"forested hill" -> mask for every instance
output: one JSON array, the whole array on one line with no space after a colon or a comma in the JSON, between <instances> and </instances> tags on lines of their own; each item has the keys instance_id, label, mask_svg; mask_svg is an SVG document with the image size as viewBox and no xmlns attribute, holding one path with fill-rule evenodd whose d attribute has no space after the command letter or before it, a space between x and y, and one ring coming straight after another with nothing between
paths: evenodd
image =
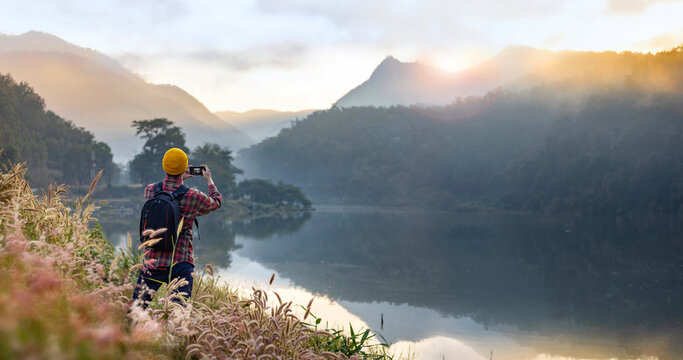
<instances>
[{"instance_id":1,"label":"forested hill","mask_svg":"<svg viewBox=\"0 0 683 360\"><path fill-rule=\"evenodd\" d=\"M522 90L561 83L567 95L578 94L597 89L616 86L636 86L644 91L656 90L663 91L683 88L683 70L680 65L680 48L672 51L657 53L615 52L551 51L519 46L510 46L493 58L453 74L422 63L403 63L392 57L387 58L379 64L368 80L352 90L337 101L336 107L366 106L419 105L428 106L449 104L458 97L481 96L499 87L508 90Z\"/></svg>"},{"instance_id":2,"label":"forested hill","mask_svg":"<svg viewBox=\"0 0 683 360\"><path fill-rule=\"evenodd\" d=\"M0 157L0 162L27 162L32 186L43 187L51 183L63 183L72 185L87 184L91 181L90 172L92 161L91 157L94 150L96 170L105 169L105 179L111 176L113 167L111 150L107 144L96 141L91 133L63 119L51 111L46 110L44 101L27 83L16 83L11 76L0 74L0 149L5 149Z\"/></svg>"},{"instance_id":3,"label":"forested hill","mask_svg":"<svg viewBox=\"0 0 683 360\"><path fill-rule=\"evenodd\" d=\"M683 94L679 86L656 93L644 90L639 82L651 80L633 73L626 84L584 93L578 102L575 94L568 98L565 84L557 83L520 92L497 91L480 98L468 98L447 106L426 108L401 106L385 108L359 107L316 112L278 135L241 152L238 165L254 176L286 181L302 186L315 202L327 201L454 208L464 203L535 212L608 214L643 213L680 213L683 209ZM664 61L678 61L683 69L681 48L657 56Z\"/></svg>"}]
</instances>

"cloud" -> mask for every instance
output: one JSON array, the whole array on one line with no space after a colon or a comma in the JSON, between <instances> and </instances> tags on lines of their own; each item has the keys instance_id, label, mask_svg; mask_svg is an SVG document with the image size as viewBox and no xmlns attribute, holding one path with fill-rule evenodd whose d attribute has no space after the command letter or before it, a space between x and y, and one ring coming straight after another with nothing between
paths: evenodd
<instances>
[{"instance_id":1,"label":"cloud","mask_svg":"<svg viewBox=\"0 0 683 360\"><path fill-rule=\"evenodd\" d=\"M282 15L292 14L323 19L332 23L341 34L338 41L398 46L405 44L418 44L429 47L458 44L459 46L485 42L489 34L470 24L486 19L498 22L531 18L558 11L562 8L561 3L538 0L528 0L513 2L489 0L474 1L406 0L379 0L375 1L353 0L338 2L307 0L256 0L256 6L261 12Z\"/></svg>"},{"instance_id":2,"label":"cloud","mask_svg":"<svg viewBox=\"0 0 683 360\"><path fill-rule=\"evenodd\" d=\"M651 51L668 50L678 46L683 45L683 32L672 32L670 33L666 33L635 44L636 48L642 49L646 51Z\"/></svg>"},{"instance_id":3,"label":"cloud","mask_svg":"<svg viewBox=\"0 0 683 360\"><path fill-rule=\"evenodd\" d=\"M405 341L399 341L391 345L389 352L420 360L437 359L445 358L467 360L485 360L489 358L483 356L467 344L457 339L441 336L437 336L415 342Z\"/></svg>"},{"instance_id":4,"label":"cloud","mask_svg":"<svg viewBox=\"0 0 683 360\"><path fill-rule=\"evenodd\" d=\"M652 6L661 3L670 3L679 1L681 0L609 0L606 11L609 14L637 14L642 13Z\"/></svg>"},{"instance_id":5,"label":"cloud","mask_svg":"<svg viewBox=\"0 0 683 360\"><path fill-rule=\"evenodd\" d=\"M142 54L126 52L115 57L129 68L139 68L147 66L151 63L163 58L189 62L202 67L210 66L224 70L243 72L256 71L266 69L289 69L301 65L307 54L308 48L305 44L294 43L277 45L252 47L233 50L226 50L215 48L210 48L203 50L175 51L140 55Z\"/></svg>"},{"instance_id":6,"label":"cloud","mask_svg":"<svg viewBox=\"0 0 683 360\"><path fill-rule=\"evenodd\" d=\"M198 61L216 65L239 71L246 71L263 68L291 68L297 66L302 62L307 50L307 46L303 44L285 44L271 46L255 47L238 50L228 50L230 51L212 49L184 54L188 57Z\"/></svg>"},{"instance_id":7,"label":"cloud","mask_svg":"<svg viewBox=\"0 0 683 360\"><path fill-rule=\"evenodd\" d=\"M429 0L377 0L373 1L355 0L350 0L342 2L329 2L313 0L255 0L258 8L263 11L282 13L301 13L326 17L338 23L352 23L359 18L361 22L385 22L388 18L399 22L409 18L415 18L424 23L428 23L436 19L453 19L462 15L471 15L478 14L490 17L510 19L532 17L561 9L560 3L541 0L524 0L513 2L490 0L481 0L476 2L460 0L451 1Z\"/></svg>"},{"instance_id":8,"label":"cloud","mask_svg":"<svg viewBox=\"0 0 683 360\"><path fill-rule=\"evenodd\" d=\"M620 1L504 0L358 0L336 1L310 0L245 0L225 1L203 0L65 0L58 2L46 0L5 0L0 15L0 32L18 34L34 29L53 34L75 44L93 49L116 58L125 66L151 82L176 84L191 92L212 108L246 110L250 107L268 107L291 110L314 107L325 107L369 76L375 66L389 53L404 61L424 60L453 71L476 64L510 45L586 50L649 50L667 44L681 32L679 18L682 2L664 4L667 0L624 0ZM616 14L633 14L639 12L638 16L612 16Z\"/></svg>"}]
</instances>

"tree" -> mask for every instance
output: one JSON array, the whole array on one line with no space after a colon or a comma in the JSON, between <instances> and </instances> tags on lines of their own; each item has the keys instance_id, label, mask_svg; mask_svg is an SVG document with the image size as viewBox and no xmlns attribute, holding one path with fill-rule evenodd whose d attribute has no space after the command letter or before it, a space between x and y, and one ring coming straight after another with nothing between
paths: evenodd
<instances>
[{"instance_id":1,"label":"tree","mask_svg":"<svg viewBox=\"0 0 683 360\"><path fill-rule=\"evenodd\" d=\"M191 159L192 165L197 166L205 164L210 168L214 180L224 194L232 194L236 190L235 175L244 173L243 171L233 165L233 161L232 152L227 147L223 148L217 144L211 143L206 143L193 149ZM200 184L205 185L201 181Z\"/></svg>"},{"instance_id":2,"label":"tree","mask_svg":"<svg viewBox=\"0 0 683 360\"><path fill-rule=\"evenodd\" d=\"M93 145L93 149L95 157L95 163L96 169L104 169L103 175L106 182L108 186L111 186L113 178L118 175L118 169L116 165L113 161L113 156L110 148L107 143L96 141Z\"/></svg>"},{"instance_id":3,"label":"tree","mask_svg":"<svg viewBox=\"0 0 683 360\"><path fill-rule=\"evenodd\" d=\"M243 180L238 185L239 196L255 202L276 204L276 199L275 194L276 188L271 182L261 179L253 179L249 180Z\"/></svg>"},{"instance_id":4,"label":"tree","mask_svg":"<svg viewBox=\"0 0 683 360\"><path fill-rule=\"evenodd\" d=\"M290 184L279 183L276 185L269 181L261 179L242 180L237 187L238 192L240 197L251 200L255 202L279 205L287 204L301 207L308 209L312 205L300 188Z\"/></svg>"},{"instance_id":5,"label":"tree","mask_svg":"<svg viewBox=\"0 0 683 360\"><path fill-rule=\"evenodd\" d=\"M288 204L309 208L312 204L299 187L289 184L281 183L281 182L277 184L278 202L280 204Z\"/></svg>"},{"instance_id":6,"label":"tree","mask_svg":"<svg viewBox=\"0 0 683 360\"><path fill-rule=\"evenodd\" d=\"M137 154L134 159L130 161L129 166L132 174L135 179L139 180L144 184L150 183L164 176L164 173L161 165L164 153L169 149L175 147L189 153L189 149L185 144L185 136L180 127L174 126L173 122L163 118L157 118L150 120L137 120L132 122L132 127L136 128L136 135L146 140L142 153Z\"/></svg>"}]
</instances>

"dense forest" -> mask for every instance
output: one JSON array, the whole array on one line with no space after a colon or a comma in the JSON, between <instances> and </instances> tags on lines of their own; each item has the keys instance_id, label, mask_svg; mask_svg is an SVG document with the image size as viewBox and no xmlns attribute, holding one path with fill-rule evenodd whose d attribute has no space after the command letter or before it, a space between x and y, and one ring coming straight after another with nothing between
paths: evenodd
<instances>
[{"instance_id":1,"label":"dense forest","mask_svg":"<svg viewBox=\"0 0 683 360\"><path fill-rule=\"evenodd\" d=\"M97 170L104 169L104 179L110 183L115 168L110 148L107 144L95 140L93 134L63 119L51 111L45 109L45 102L28 84L15 82L11 76L0 74L0 149L3 149L0 162L28 162L28 175L32 186L44 187L51 183L64 183L72 185L89 184L91 180L91 169L94 163Z\"/></svg>"},{"instance_id":2,"label":"dense forest","mask_svg":"<svg viewBox=\"0 0 683 360\"><path fill-rule=\"evenodd\" d=\"M625 75L623 83L586 92L576 97L577 83L553 83L522 91L497 90L481 98L458 99L448 106L423 108L397 106L385 108L358 107L315 112L274 137L241 152L237 163L252 175L298 184L317 202L335 202L424 206L454 209L464 204L535 212L600 214L653 213L680 213L683 209L683 92L678 84L661 93L654 93L640 85L650 79L636 72ZM677 61L683 65L681 48L657 55L654 63ZM673 80L681 80L681 69L669 75Z\"/></svg>"}]
</instances>

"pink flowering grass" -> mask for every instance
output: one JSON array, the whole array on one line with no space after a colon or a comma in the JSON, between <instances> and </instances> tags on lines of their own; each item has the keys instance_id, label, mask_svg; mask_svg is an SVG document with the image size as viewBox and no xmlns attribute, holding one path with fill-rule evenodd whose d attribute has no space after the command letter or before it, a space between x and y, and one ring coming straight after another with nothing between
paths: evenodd
<instances>
[{"instance_id":1,"label":"pink flowering grass","mask_svg":"<svg viewBox=\"0 0 683 360\"><path fill-rule=\"evenodd\" d=\"M336 330L318 330L316 326L307 324L293 314L291 302L284 302L277 293L278 304L269 305L267 292L255 288L250 298L241 298L226 285L213 276L212 265L195 275L195 284L190 302L173 291L183 285L178 280L162 287L146 311L131 302L132 290L139 271L150 265L142 262L141 252L134 249L138 244L129 237L127 246L117 251L93 224L92 212L97 208L87 195L68 208L63 200L67 189L62 186L51 187L38 196L32 193L22 165L13 165L0 171L0 271L3 275L0 279L0 358L68 359L72 358L95 359L180 358L195 359L310 359L387 358L382 346L371 346L366 342L369 332L357 337L349 337Z\"/></svg>"},{"instance_id":2,"label":"pink flowering grass","mask_svg":"<svg viewBox=\"0 0 683 360\"><path fill-rule=\"evenodd\" d=\"M13 166L0 173L0 271L3 275L0 279L0 358L66 359L75 358L117 359L124 358L161 358L166 356L160 352L163 346L147 341L134 341L127 330L126 307L120 298L131 291L130 281L121 277L112 265L116 257L107 241L86 226L93 207L80 202L75 212L65 208L63 200L64 188L49 189L43 196L34 196L24 177L25 171L22 166Z\"/></svg>"}]
</instances>

